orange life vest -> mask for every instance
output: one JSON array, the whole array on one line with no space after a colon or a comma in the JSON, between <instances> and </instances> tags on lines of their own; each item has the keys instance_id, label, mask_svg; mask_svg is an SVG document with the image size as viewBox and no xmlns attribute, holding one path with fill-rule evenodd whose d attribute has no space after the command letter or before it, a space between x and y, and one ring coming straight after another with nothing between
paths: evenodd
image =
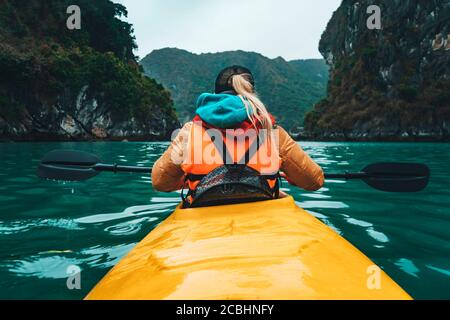
<instances>
[{"instance_id":1,"label":"orange life vest","mask_svg":"<svg viewBox=\"0 0 450 320\"><path fill-rule=\"evenodd\" d=\"M198 185L201 180L209 173L225 164L244 164L257 171L260 175L266 179L270 188L275 189L278 184L279 172L281 161L279 156L278 141L275 129L269 134L263 130L253 128L248 123L233 129L220 129L209 126L196 116L193 122L188 138L187 147L184 160L180 168L185 172L186 180L186 186L189 190L187 200L190 203L192 199L191 195Z\"/></svg>"}]
</instances>

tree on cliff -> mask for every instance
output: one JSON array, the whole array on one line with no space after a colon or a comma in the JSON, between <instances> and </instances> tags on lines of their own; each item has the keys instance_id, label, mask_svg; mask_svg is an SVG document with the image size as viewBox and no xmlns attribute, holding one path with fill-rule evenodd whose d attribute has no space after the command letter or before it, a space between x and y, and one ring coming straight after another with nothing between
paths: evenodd
<instances>
[{"instance_id":1,"label":"tree on cliff","mask_svg":"<svg viewBox=\"0 0 450 320\"><path fill-rule=\"evenodd\" d=\"M170 95L161 85L143 75L133 53L136 45L132 26L119 18L128 14L125 7L108 0L45 0L0 0L0 136L12 139L82 139L97 138L93 127L101 125L106 134L101 137L112 138L117 134L148 138L159 133L166 137L177 124L176 117ZM81 30L70 30L66 27L67 9L71 4L81 7L82 25ZM94 105L102 106L87 114L80 115L80 98ZM78 126L72 134L60 126L67 119L74 119ZM121 129L113 130L119 122Z\"/></svg>"}]
</instances>

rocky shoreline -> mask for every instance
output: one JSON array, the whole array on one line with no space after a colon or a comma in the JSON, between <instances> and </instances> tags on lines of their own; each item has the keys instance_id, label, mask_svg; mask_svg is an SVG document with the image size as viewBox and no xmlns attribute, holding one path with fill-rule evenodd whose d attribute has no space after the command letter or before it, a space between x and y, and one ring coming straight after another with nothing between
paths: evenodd
<instances>
[{"instance_id":1,"label":"rocky shoreline","mask_svg":"<svg viewBox=\"0 0 450 320\"><path fill-rule=\"evenodd\" d=\"M108 107L101 103L89 93L89 86L84 86L78 94L74 97L66 92L65 96L59 96L57 103L50 108L27 108L27 112L20 122L9 123L0 117L0 141L34 142L43 141L143 141L164 141L170 139L173 130L179 127L178 121L174 118L168 118L166 114L155 112L151 120L145 123L133 117L127 120L113 120L113 116Z\"/></svg>"},{"instance_id":2,"label":"rocky shoreline","mask_svg":"<svg viewBox=\"0 0 450 320\"><path fill-rule=\"evenodd\" d=\"M300 134L294 136L296 141L325 141L348 142L425 142L450 142L450 134L445 132L436 133L436 131L421 131L413 133L404 132L400 134L378 133L380 134L370 134L366 132L357 131L353 132L329 132L319 135Z\"/></svg>"},{"instance_id":3,"label":"rocky shoreline","mask_svg":"<svg viewBox=\"0 0 450 320\"><path fill-rule=\"evenodd\" d=\"M395 136L387 137L373 137L355 138L349 137L327 136L321 137L301 136L297 136L293 138L296 141L321 142L359 142L363 143L368 142L389 142L412 143L450 143L450 136L440 137L428 136L430 137L393 137Z\"/></svg>"}]
</instances>

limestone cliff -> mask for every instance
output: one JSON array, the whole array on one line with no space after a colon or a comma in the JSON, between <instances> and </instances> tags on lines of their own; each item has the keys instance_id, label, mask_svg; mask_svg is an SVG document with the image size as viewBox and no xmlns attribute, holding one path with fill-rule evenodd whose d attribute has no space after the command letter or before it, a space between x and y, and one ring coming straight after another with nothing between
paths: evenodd
<instances>
[{"instance_id":1,"label":"limestone cliff","mask_svg":"<svg viewBox=\"0 0 450 320\"><path fill-rule=\"evenodd\" d=\"M327 98L316 105L313 111L308 114L305 121L306 130L311 137L322 139L360 140L450 140L450 0L392 0L388 1L344 0L329 22L320 42L320 50L331 69ZM371 16L367 12L368 5L378 5L381 9L381 30L368 30L367 19Z\"/></svg>"},{"instance_id":2,"label":"limestone cliff","mask_svg":"<svg viewBox=\"0 0 450 320\"><path fill-rule=\"evenodd\" d=\"M52 140L155 140L168 139L178 123L170 93L154 80L144 76L132 51L136 46L131 25L119 19L127 14L126 8L109 0L27 0L0 0L0 140L27 141ZM81 11L81 29L69 30L66 25L68 5L78 5Z\"/></svg>"}]
</instances>

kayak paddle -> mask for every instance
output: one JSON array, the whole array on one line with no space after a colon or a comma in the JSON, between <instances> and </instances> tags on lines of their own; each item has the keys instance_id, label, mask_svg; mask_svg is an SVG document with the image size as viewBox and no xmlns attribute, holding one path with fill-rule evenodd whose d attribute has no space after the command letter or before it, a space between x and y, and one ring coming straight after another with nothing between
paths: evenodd
<instances>
[{"instance_id":1,"label":"kayak paddle","mask_svg":"<svg viewBox=\"0 0 450 320\"><path fill-rule=\"evenodd\" d=\"M44 156L36 172L40 178L56 180L71 181L81 181L89 179L97 175L102 172L126 172L150 174L152 169L147 167L125 166L114 164L103 164L97 156L86 152L65 150L55 150ZM325 179L360 179L373 188L379 190L391 192L415 192L423 190L427 186L430 175L430 170L425 164L403 163L376 163L368 166L360 172L339 174L325 174Z\"/></svg>"},{"instance_id":2,"label":"kayak paddle","mask_svg":"<svg viewBox=\"0 0 450 320\"><path fill-rule=\"evenodd\" d=\"M37 170L37 173L40 178L55 180L70 181L81 181L89 179L97 175L101 172L123 172L144 173L151 174L151 168L143 167L111 165L109 164L102 164L100 159L95 155L86 152L66 150L55 150L44 156Z\"/></svg>"},{"instance_id":3,"label":"kayak paddle","mask_svg":"<svg viewBox=\"0 0 450 320\"><path fill-rule=\"evenodd\" d=\"M430 174L429 168L425 164L405 163L377 163L366 166L361 172L354 173L334 174L325 174L326 179L343 179L347 180L356 179L360 179L373 188L378 190L390 192L417 192L423 190L428 185Z\"/></svg>"}]
</instances>

